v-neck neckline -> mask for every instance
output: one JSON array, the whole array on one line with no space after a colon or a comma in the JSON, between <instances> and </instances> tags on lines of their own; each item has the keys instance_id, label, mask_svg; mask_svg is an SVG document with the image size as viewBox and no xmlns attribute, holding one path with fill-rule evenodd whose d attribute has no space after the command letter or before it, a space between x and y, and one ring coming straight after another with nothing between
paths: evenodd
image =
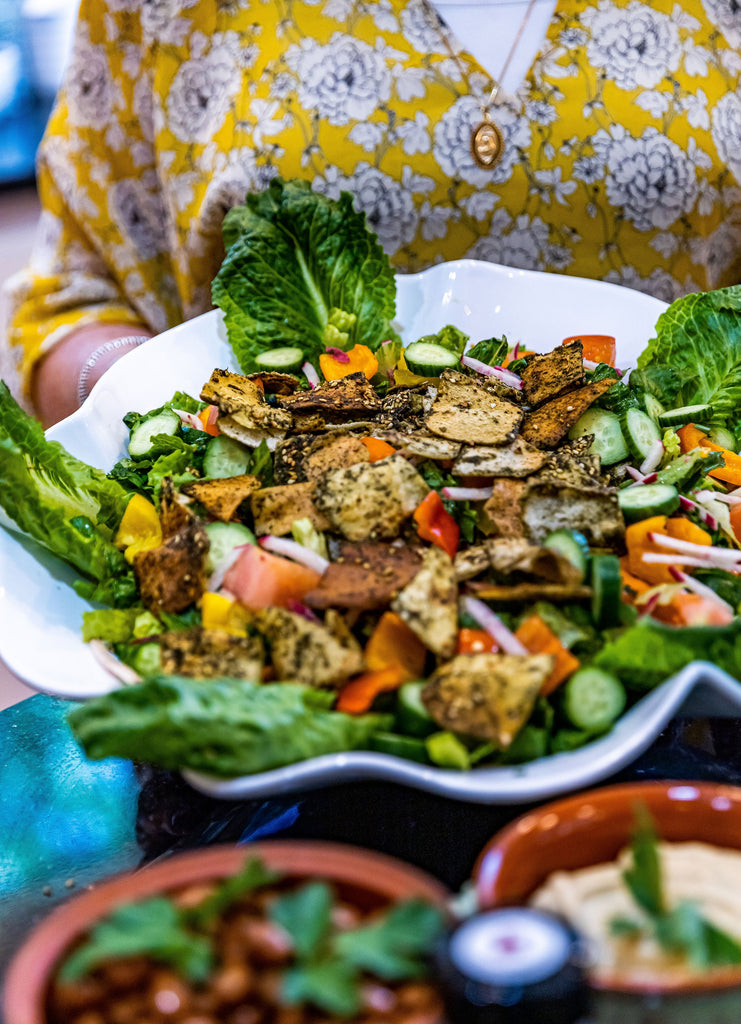
<instances>
[{"instance_id":1,"label":"v-neck neckline","mask_svg":"<svg viewBox=\"0 0 741 1024\"><path fill-rule=\"evenodd\" d=\"M468 50L464 46L436 9L433 0L418 0L433 13L436 23L434 28L440 39L441 51L450 55L449 45L453 54L466 65L465 83L470 94L479 102L485 102L492 88L498 83L498 79ZM556 0L547 29L526 72L513 92L500 87L497 93L495 102L501 105L503 101L509 101L510 105L518 104L517 93L532 80L535 68L538 63L549 50L555 48L556 44L552 37L562 8L566 0ZM491 84L482 95L475 95L471 85L471 78L475 75L487 79Z\"/></svg>"}]
</instances>

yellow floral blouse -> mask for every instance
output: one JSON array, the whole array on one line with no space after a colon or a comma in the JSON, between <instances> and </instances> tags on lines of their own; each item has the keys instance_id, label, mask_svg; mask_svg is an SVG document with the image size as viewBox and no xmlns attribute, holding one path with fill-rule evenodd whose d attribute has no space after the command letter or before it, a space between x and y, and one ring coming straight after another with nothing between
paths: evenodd
<instances>
[{"instance_id":1,"label":"yellow floral blouse","mask_svg":"<svg viewBox=\"0 0 741 1024\"><path fill-rule=\"evenodd\" d=\"M76 323L100 320L144 324L157 332L210 308L210 284L223 256L220 227L225 211L277 175L306 178L317 191L333 196L349 189L399 271L415 271L438 261L470 257L521 267L604 279L670 299L686 292L741 281L741 17L736 0L559 0L540 52L518 94L500 96L493 113L506 138L503 161L493 170L478 169L469 152L470 131L480 119L479 99L491 89L491 77L467 52L454 61L449 48L459 46L423 0L83 0L72 60L40 153L39 186L45 211L31 268L15 279L10 294L9 338L26 378L34 360Z\"/></svg>"}]
</instances>

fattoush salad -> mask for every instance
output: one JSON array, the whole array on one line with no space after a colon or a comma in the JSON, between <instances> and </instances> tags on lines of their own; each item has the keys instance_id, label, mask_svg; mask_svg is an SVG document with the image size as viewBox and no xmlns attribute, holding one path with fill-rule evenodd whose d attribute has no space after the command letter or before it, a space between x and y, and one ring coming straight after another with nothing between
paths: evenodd
<instances>
[{"instance_id":1,"label":"fattoush salad","mask_svg":"<svg viewBox=\"0 0 741 1024\"><path fill-rule=\"evenodd\" d=\"M395 275L348 194L336 201L314 194L305 183L276 180L225 219L226 258L212 288L242 373L216 368L197 396L177 392L161 408L128 413L129 451L106 474L75 459L20 410L3 384L0 393L0 503L17 525L81 573L74 589L91 601L81 633L123 682L119 689L73 708L68 720L89 757L118 756L227 778L261 772L329 753L363 748L451 770L519 763L575 749L601 736L640 698L693 660L710 660L741 680L741 424L741 286L686 296L663 312L636 368L617 367L614 340L607 336L544 339L544 353L528 352L506 338L471 339L452 325L403 347L394 328Z\"/></svg>"}]
</instances>

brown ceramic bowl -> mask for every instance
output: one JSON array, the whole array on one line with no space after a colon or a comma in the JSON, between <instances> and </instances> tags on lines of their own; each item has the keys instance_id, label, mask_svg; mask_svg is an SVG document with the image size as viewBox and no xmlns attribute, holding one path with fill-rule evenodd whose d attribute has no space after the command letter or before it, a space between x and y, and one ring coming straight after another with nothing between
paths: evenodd
<instances>
[{"instance_id":1,"label":"brown ceramic bowl","mask_svg":"<svg viewBox=\"0 0 741 1024\"><path fill-rule=\"evenodd\" d=\"M334 843L295 840L258 843L237 847L217 846L177 855L134 873L117 876L70 900L47 917L31 934L10 965L4 990L4 1013L7 1024L46 1024L45 999L54 971L70 947L85 931L120 905L189 886L229 877L241 869L250 853L260 857L267 865L289 878L321 878L335 883L344 897L368 909L417 896L442 907L449 893L439 881L412 866L373 851ZM417 1013L413 1024L442 1024L441 1012L422 1018Z\"/></svg>"},{"instance_id":2,"label":"brown ceramic bowl","mask_svg":"<svg viewBox=\"0 0 741 1024\"><path fill-rule=\"evenodd\" d=\"M605 787L553 802L525 814L496 834L479 856L474 872L477 895L483 907L523 903L554 870L572 870L612 860L629 842L634 820L634 807L639 802L647 806L660 837L668 841L696 840L741 851L741 787L691 782L646 782ZM741 967L731 967L685 981L668 984L657 977L655 983L636 983L619 975L601 978L593 987L626 994L670 994L679 996L741 987ZM741 1020L741 1005L737 1005L737 1021Z\"/></svg>"}]
</instances>

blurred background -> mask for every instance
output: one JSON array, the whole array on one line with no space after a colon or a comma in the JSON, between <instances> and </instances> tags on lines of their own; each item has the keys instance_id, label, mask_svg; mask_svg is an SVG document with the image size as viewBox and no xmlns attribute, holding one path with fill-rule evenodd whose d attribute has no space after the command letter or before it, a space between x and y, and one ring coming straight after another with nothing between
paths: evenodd
<instances>
[{"instance_id":1,"label":"blurred background","mask_svg":"<svg viewBox=\"0 0 741 1024\"><path fill-rule=\"evenodd\" d=\"M38 213L38 205L34 177L35 154L67 62L78 0L0 0L0 288L6 279L25 265L31 250ZM31 693L0 661L0 709L16 702ZM10 581L0 580L0 588Z\"/></svg>"}]
</instances>

